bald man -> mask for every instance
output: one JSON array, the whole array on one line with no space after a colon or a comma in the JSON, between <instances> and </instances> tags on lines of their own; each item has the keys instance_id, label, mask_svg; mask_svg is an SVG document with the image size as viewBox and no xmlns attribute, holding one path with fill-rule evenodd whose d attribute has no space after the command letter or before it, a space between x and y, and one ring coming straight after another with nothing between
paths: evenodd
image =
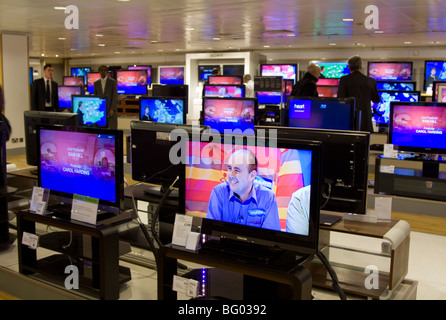
<instances>
[{"instance_id":1,"label":"bald man","mask_svg":"<svg viewBox=\"0 0 446 320\"><path fill-rule=\"evenodd\" d=\"M239 149L234 152L229 159L227 165L228 167L227 172L228 180L214 187L210 197L207 218L222 221L275 230L280 230L280 225L277 201L274 193L260 184L254 183L254 180L257 175L257 161L256 157L252 151L245 149Z\"/></svg>"},{"instance_id":2,"label":"bald man","mask_svg":"<svg viewBox=\"0 0 446 320\"><path fill-rule=\"evenodd\" d=\"M321 67L313 63L311 63L308 67L306 72L302 79L297 82L292 89L291 96L298 97L318 97L317 84L316 84L321 74Z\"/></svg>"}]
</instances>

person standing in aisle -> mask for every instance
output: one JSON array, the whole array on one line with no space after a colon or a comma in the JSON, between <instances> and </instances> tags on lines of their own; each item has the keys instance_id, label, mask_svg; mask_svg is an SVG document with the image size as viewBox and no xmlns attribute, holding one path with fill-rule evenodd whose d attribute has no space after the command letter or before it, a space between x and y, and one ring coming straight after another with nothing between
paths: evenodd
<instances>
[{"instance_id":1,"label":"person standing in aisle","mask_svg":"<svg viewBox=\"0 0 446 320\"><path fill-rule=\"evenodd\" d=\"M313 63L311 63L308 67L306 72L302 79L297 82L292 89L291 96L298 97L318 97L317 84L316 84L320 76L321 72L321 67Z\"/></svg>"},{"instance_id":2,"label":"person standing in aisle","mask_svg":"<svg viewBox=\"0 0 446 320\"><path fill-rule=\"evenodd\" d=\"M243 82L245 85L245 97L253 98L255 97L254 86L254 82L252 79L250 74L245 74L243 77Z\"/></svg>"},{"instance_id":3,"label":"person standing in aisle","mask_svg":"<svg viewBox=\"0 0 446 320\"><path fill-rule=\"evenodd\" d=\"M107 68L105 65L101 65L98 70L100 74L101 78L94 83L94 94L104 98L105 96L108 100L109 106L109 117L108 121L110 129L117 129L118 125L117 124L118 115L117 108L118 93L117 92L117 81L107 76Z\"/></svg>"},{"instance_id":4,"label":"person standing in aisle","mask_svg":"<svg viewBox=\"0 0 446 320\"><path fill-rule=\"evenodd\" d=\"M202 97L205 97L205 88L208 84L209 86L209 79L206 79L203 85L202 93ZM216 75L220 75L220 69L218 68L214 68L212 71L212 76Z\"/></svg>"},{"instance_id":5,"label":"person standing in aisle","mask_svg":"<svg viewBox=\"0 0 446 320\"><path fill-rule=\"evenodd\" d=\"M350 74L342 76L340 80L337 97L340 98L354 97L356 100L356 119L360 121L360 126L358 129L361 131L373 132L372 119L372 103L378 103L381 99L378 93L376 80L361 73L362 67L362 58L357 55L348 58L348 65L350 72Z\"/></svg>"},{"instance_id":6,"label":"person standing in aisle","mask_svg":"<svg viewBox=\"0 0 446 320\"><path fill-rule=\"evenodd\" d=\"M44 65L43 77L34 81L33 82L31 90L31 110L46 111L57 111L59 105L58 98L58 86L57 82L52 79L53 73L53 68L51 64Z\"/></svg>"}]
</instances>

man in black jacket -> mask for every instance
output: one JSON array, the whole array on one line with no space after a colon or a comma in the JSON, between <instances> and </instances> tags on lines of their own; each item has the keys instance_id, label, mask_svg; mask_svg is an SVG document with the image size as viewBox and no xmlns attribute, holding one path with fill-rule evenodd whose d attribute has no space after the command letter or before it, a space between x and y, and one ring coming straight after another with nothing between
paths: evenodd
<instances>
[{"instance_id":1,"label":"man in black jacket","mask_svg":"<svg viewBox=\"0 0 446 320\"><path fill-rule=\"evenodd\" d=\"M45 75L43 77L34 81L32 85L31 94L31 110L48 111L57 111L59 105L58 98L58 84L52 79L53 73L53 69L52 65L48 64L44 66L43 74Z\"/></svg>"},{"instance_id":2,"label":"man in black jacket","mask_svg":"<svg viewBox=\"0 0 446 320\"><path fill-rule=\"evenodd\" d=\"M354 56L348 59L348 63L350 74L341 77L339 85L337 97L340 98L354 97L356 100L356 112L357 120L360 116L360 126L359 130L364 131L373 132L372 119L372 102L376 103L380 102L380 97L378 93L376 80L363 74L362 73L362 60L360 56Z\"/></svg>"},{"instance_id":3,"label":"man in black jacket","mask_svg":"<svg viewBox=\"0 0 446 320\"><path fill-rule=\"evenodd\" d=\"M291 96L300 97L318 97L317 85L316 84L321 74L321 67L313 63L311 63L308 67L306 72L302 79L295 84L291 93Z\"/></svg>"}]
</instances>

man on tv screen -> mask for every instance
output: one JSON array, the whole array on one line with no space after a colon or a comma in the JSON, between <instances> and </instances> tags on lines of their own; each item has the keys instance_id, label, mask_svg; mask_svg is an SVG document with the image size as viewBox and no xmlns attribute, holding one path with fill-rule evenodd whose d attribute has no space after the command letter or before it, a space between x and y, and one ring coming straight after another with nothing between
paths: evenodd
<instances>
[{"instance_id":1,"label":"man on tv screen","mask_svg":"<svg viewBox=\"0 0 446 320\"><path fill-rule=\"evenodd\" d=\"M251 151L247 149L238 149L230 157L227 164L227 177L228 181L223 182L214 187L211 193L207 215L207 218L222 221L280 231L280 224L277 201L274 193L267 188L254 182L257 175L257 160L255 154Z\"/></svg>"}]
</instances>

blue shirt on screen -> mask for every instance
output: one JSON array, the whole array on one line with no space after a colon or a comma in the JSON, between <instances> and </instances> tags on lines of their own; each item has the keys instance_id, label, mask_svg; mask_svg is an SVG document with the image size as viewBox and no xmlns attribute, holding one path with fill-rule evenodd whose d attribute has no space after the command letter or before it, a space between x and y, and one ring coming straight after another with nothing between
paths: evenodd
<instances>
[{"instance_id":1,"label":"blue shirt on screen","mask_svg":"<svg viewBox=\"0 0 446 320\"><path fill-rule=\"evenodd\" d=\"M222 221L257 227L276 230L280 231L280 223L278 211L278 207L275 195L272 191L258 184L254 184L249 196L243 203L231 189L228 182L224 182L214 187L210 197L207 218Z\"/></svg>"}]
</instances>

